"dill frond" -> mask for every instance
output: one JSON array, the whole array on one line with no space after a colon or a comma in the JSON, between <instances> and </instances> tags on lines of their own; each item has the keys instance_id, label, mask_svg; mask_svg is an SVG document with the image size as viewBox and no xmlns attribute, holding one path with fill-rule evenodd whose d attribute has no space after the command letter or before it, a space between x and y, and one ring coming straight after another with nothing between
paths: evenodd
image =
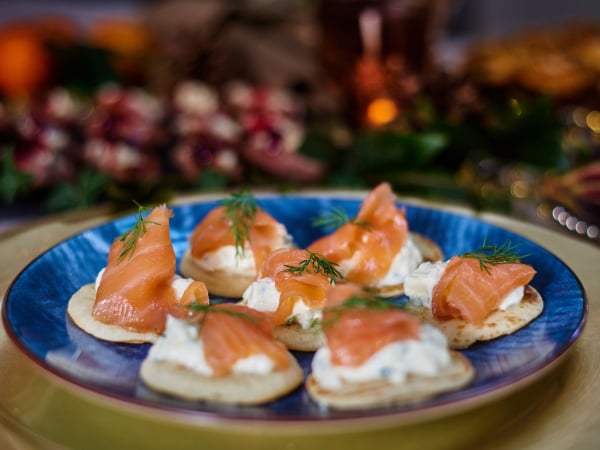
<instances>
[{"instance_id":1,"label":"dill frond","mask_svg":"<svg viewBox=\"0 0 600 450\"><path fill-rule=\"evenodd\" d=\"M464 258L471 258L475 259L479 262L480 268L490 274L490 266L494 266L504 264L519 263L521 259L530 255L521 255L516 251L520 246L520 244L512 245L511 241L506 241L499 245L486 243L488 242L485 238L481 246L481 247L473 251L464 253L457 256Z\"/></svg>"},{"instance_id":2,"label":"dill frond","mask_svg":"<svg viewBox=\"0 0 600 450\"><path fill-rule=\"evenodd\" d=\"M253 322L254 322L258 319L254 316L245 312L232 310L231 309L215 308L216 304L211 305L209 304L201 304L194 300L195 301L185 306L189 310L202 313L202 314L198 322L198 327L201 328L208 314L223 314L239 318Z\"/></svg>"},{"instance_id":3,"label":"dill frond","mask_svg":"<svg viewBox=\"0 0 600 450\"><path fill-rule=\"evenodd\" d=\"M334 306L324 308L324 315L326 312L329 317L327 320L322 322L323 327L329 326L339 320L344 312L351 310L361 309L375 311L383 311L395 309L405 310L403 305L373 297L373 298L362 297L358 295L354 295L345 300L341 304Z\"/></svg>"},{"instance_id":4,"label":"dill frond","mask_svg":"<svg viewBox=\"0 0 600 450\"><path fill-rule=\"evenodd\" d=\"M143 213L152 208L143 206L134 200L134 202L138 209L136 221L131 228L120 235L118 239L123 243L123 248L119 256L118 261L120 262L127 257L130 259L134 253L139 239L143 237L147 230L146 226L150 224L156 225L160 225L158 222L148 221L143 218Z\"/></svg>"},{"instance_id":5,"label":"dill frond","mask_svg":"<svg viewBox=\"0 0 600 450\"><path fill-rule=\"evenodd\" d=\"M345 210L338 208L333 208L331 211L320 216L313 220L312 225L315 227L322 227L327 231L331 231L336 229L347 223L364 228L367 231L370 225L368 221L361 221L354 218L350 218Z\"/></svg>"},{"instance_id":6,"label":"dill frond","mask_svg":"<svg viewBox=\"0 0 600 450\"><path fill-rule=\"evenodd\" d=\"M232 230L236 252L236 256L244 255L245 245L250 239L250 230L253 224L258 207L256 200L250 191L245 190L238 193L233 193L229 198L222 200L221 204L225 207L225 217L231 222Z\"/></svg>"},{"instance_id":7,"label":"dill frond","mask_svg":"<svg viewBox=\"0 0 600 450\"><path fill-rule=\"evenodd\" d=\"M323 255L307 250L308 258L299 262L299 266L285 265L285 271L298 275L302 275L305 271L312 270L313 273L319 274L321 273L329 278L330 284L334 284L338 279L344 278L337 268L338 264L327 260Z\"/></svg>"}]
</instances>

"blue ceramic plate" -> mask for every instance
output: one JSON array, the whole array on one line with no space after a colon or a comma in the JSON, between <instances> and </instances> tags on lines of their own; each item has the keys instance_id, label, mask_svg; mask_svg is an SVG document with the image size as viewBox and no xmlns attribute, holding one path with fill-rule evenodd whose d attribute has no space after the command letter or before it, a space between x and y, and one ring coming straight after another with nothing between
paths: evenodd
<instances>
[{"instance_id":1,"label":"blue ceramic plate","mask_svg":"<svg viewBox=\"0 0 600 450\"><path fill-rule=\"evenodd\" d=\"M464 352L477 370L474 383L462 390L445 394L418 405L388 407L365 412L337 412L320 409L309 399L303 387L275 402L255 407L220 406L199 402L182 401L152 392L139 380L138 369L150 346L107 343L96 339L77 328L66 315L66 308L69 297L83 285L94 281L97 273L105 265L109 248L114 239L134 224L134 215L127 216L81 233L53 247L26 267L13 282L3 304L3 319L9 335L20 349L46 370L72 383L103 395L171 414L182 413L204 420L220 419L286 421L314 421L391 417L398 421L425 411L429 413L489 401L508 391L511 386L521 386L534 379L557 362L573 344L583 328L587 308L582 286L574 274L561 260L543 248L511 232L473 218L407 204L406 209L410 228L436 241L447 256L475 249L486 239L491 243L511 242L520 245L521 253L530 255L524 260L538 270L532 284L546 300L542 315L525 328L513 334L490 342L476 344ZM356 214L361 200L335 197L273 196L259 198L261 206L286 225L299 246L305 246L325 232L312 226L313 219L335 207L346 210L349 216ZM171 236L177 257L181 258L187 247L188 236L193 228L216 203L212 201L174 207L175 216L171 221ZM306 373L310 371L311 353L296 353Z\"/></svg>"}]
</instances>

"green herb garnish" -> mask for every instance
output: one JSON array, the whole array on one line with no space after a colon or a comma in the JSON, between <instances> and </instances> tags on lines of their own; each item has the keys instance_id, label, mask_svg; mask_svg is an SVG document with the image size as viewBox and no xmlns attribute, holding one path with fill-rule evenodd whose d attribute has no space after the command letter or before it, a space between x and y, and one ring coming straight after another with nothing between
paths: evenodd
<instances>
[{"instance_id":1,"label":"green herb garnish","mask_svg":"<svg viewBox=\"0 0 600 450\"><path fill-rule=\"evenodd\" d=\"M490 266L494 266L504 264L519 263L521 259L530 255L520 255L516 250L521 244L513 245L512 246L511 241L506 241L500 245L488 244L485 238L481 247L474 251L461 254L458 257L467 258L472 258L479 261L480 269L490 273Z\"/></svg>"},{"instance_id":2,"label":"green herb garnish","mask_svg":"<svg viewBox=\"0 0 600 450\"><path fill-rule=\"evenodd\" d=\"M338 279L344 278L337 268L338 264L327 260L323 255L307 250L308 258L299 262L299 266L285 265L285 271L298 275L302 274L306 271L312 269L313 272L317 274L321 273L324 275L329 277L330 284L334 284Z\"/></svg>"},{"instance_id":3,"label":"green herb garnish","mask_svg":"<svg viewBox=\"0 0 600 450\"><path fill-rule=\"evenodd\" d=\"M318 227L322 227L329 231L336 229L347 223L361 227L367 230L370 224L366 221L360 221L355 218L351 219L345 211L339 208L333 208L330 212L317 217L313 222L313 226Z\"/></svg>"},{"instance_id":4,"label":"green herb garnish","mask_svg":"<svg viewBox=\"0 0 600 450\"><path fill-rule=\"evenodd\" d=\"M322 323L323 327L328 326L338 320L345 311L356 309L363 309L375 311L383 311L393 309L404 309L404 306L388 301L376 298L366 298L358 295L354 295L343 301L341 304L325 308L324 312L332 316Z\"/></svg>"},{"instance_id":5,"label":"green herb garnish","mask_svg":"<svg viewBox=\"0 0 600 450\"><path fill-rule=\"evenodd\" d=\"M144 220L143 213L150 209L149 207L144 207L134 200L135 205L138 207L138 211L135 224L128 230L120 235L118 239L123 243L123 248L119 256L118 261L121 262L127 255L129 259L133 256L139 239L143 237L147 230L146 225L152 224L155 225L161 225L157 222Z\"/></svg>"},{"instance_id":6,"label":"green herb garnish","mask_svg":"<svg viewBox=\"0 0 600 450\"><path fill-rule=\"evenodd\" d=\"M208 314L219 313L225 314L234 317L240 318L254 322L256 319L256 317L252 315L245 312L232 310L230 309L214 308L215 305L206 304L201 304L194 300L194 301L185 307L193 311L201 312L202 315L198 323L200 328L203 324L205 319Z\"/></svg>"},{"instance_id":7,"label":"green herb garnish","mask_svg":"<svg viewBox=\"0 0 600 450\"><path fill-rule=\"evenodd\" d=\"M247 190L237 193L233 193L229 198L222 200L221 204L225 207L225 217L231 221L232 231L234 238L234 243L236 251L236 256L243 255L245 248L245 244L249 239L250 232L258 207L256 200L252 194Z\"/></svg>"}]
</instances>

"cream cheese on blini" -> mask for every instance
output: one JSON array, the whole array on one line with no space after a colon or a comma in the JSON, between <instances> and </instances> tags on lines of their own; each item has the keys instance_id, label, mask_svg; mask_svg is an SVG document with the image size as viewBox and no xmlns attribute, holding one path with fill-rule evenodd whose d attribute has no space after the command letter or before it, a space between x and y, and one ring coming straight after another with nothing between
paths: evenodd
<instances>
[{"instance_id":1,"label":"cream cheese on blini","mask_svg":"<svg viewBox=\"0 0 600 450\"><path fill-rule=\"evenodd\" d=\"M412 303L431 309L431 301L433 289L441 277L446 267L447 262L438 261L440 262L425 262L421 264L411 273L404 279L404 293L410 298Z\"/></svg>"},{"instance_id":2,"label":"cream cheese on blini","mask_svg":"<svg viewBox=\"0 0 600 450\"><path fill-rule=\"evenodd\" d=\"M243 252L237 252L235 245L227 245L210 252L205 253L199 258L194 258L194 261L198 266L207 271L221 271L234 272L241 275L254 276L257 270L253 253L250 247L246 247Z\"/></svg>"},{"instance_id":3,"label":"cream cheese on blini","mask_svg":"<svg viewBox=\"0 0 600 450\"><path fill-rule=\"evenodd\" d=\"M203 343L198 336L197 326L168 315L165 332L153 345L150 349L147 357L156 361L172 363L184 367L204 376L211 376L215 373L205 359ZM265 354L257 354L237 360L230 371L235 374L266 374L272 372L275 366L274 362Z\"/></svg>"},{"instance_id":4,"label":"cream cheese on blini","mask_svg":"<svg viewBox=\"0 0 600 450\"><path fill-rule=\"evenodd\" d=\"M319 385L326 389L333 390L342 388L345 383L362 383L384 379L392 383L403 383L410 374L419 376L434 377L446 368L451 362L451 356L449 352L446 337L436 328L430 325L421 325L420 340L413 339L394 342L389 344L374 354L360 366L339 366L331 363L331 353L327 346L321 348L315 353L312 363L312 373Z\"/></svg>"},{"instance_id":5,"label":"cream cheese on blini","mask_svg":"<svg viewBox=\"0 0 600 450\"><path fill-rule=\"evenodd\" d=\"M432 295L434 287L439 281L449 261L444 262L425 262L421 264L411 273L407 276L404 282L404 291L412 303L430 309L432 308ZM524 291L524 285L515 289L504 298L497 309L505 310L511 306L520 303L523 297Z\"/></svg>"},{"instance_id":6,"label":"cream cheese on blini","mask_svg":"<svg viewBox=\"0 0 600 450\"><path fill-rule=\"evenodd\" d=\"M376 282L375 287L395 286L404 282L407 275L418 267L423 260L422 254L418 247L409 236L406 242L401 249L399 253L397 253L392 261L390 268L385 276Z\"/></svg>"},{"instance_id":7,"label":"cream cheese on blini","mask_svg":"<svg viewBox=\"0 0 600 450\"><path fill-rule=\"evenodd\" d=\"M193 258L194 262L201 268L207 271L218 271L233 272L242 276L255 276L257 272L256 264L253 252L250 245L246 245L242 253L233 245L225 245L213 251L204 253L200 258ZM281 224L277 224L277 232L279 241L272 248L290 247L293 241L292 237L287 231L286 227Z\"/></svg>"},{"instance_id":8,"label":"cream cheese on blini","mask_svg":"<svg viewBox=\"0 0 600 450\"><path fill-rule=\"evenodd\" d=\"M269 277L264 277L253 282L242 295L242 299L248 307L265 312L275 312L279 305L279 301L281 293L277 288L273 279ZM319 309L312 308L300 299L296 299L293 309L286 321L295 321L304 329L309 329L315 320L321 320L323 312Z\"/></svg>"}]
</instances>

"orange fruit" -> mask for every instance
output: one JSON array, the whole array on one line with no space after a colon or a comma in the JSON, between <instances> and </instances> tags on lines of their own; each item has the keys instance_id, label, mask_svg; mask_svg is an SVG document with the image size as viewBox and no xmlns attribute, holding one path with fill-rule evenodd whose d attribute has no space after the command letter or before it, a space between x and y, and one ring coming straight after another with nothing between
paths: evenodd
<instances>
[{"instance_id":1,"label":"orange fruit","mask_svg":"<svg viewBox=\"0 0 600 450\"><path fill-rule=\"evenodd\" d=\"M45 83L50 73L50 53L35 30L31 30L24 28L7 28L0 31L0 91L8 97L22 97L33 93Z\"/></svg>"}]
</instances>

